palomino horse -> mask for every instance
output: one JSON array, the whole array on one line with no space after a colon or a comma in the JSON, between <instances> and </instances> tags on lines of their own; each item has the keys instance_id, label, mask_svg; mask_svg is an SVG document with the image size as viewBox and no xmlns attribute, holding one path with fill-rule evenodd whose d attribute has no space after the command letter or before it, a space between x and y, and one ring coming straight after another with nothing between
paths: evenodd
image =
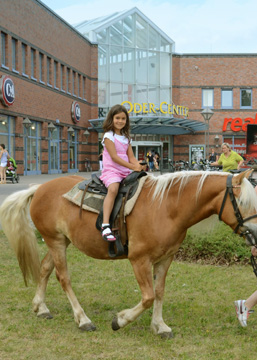
<instances>
[{"instance_id":1,"label":"palomino horse","mask_svg":"<svg viewBox=\"0 0 257 360\"><path fill-rule=\"evenodd\" d=\"M220 214L221 219L233 229L244 234L250 233L253 238L257 237L257 221L253 216L257 211L257 197L253 188L247 178L251 172L248 171L233 177L230 188L234 202L226 194L228 174L216 172L183 172L162 175L158 177L148 175L132 212L126 218L129 246L128 258L133 267L134 273L140 287L142 296L140 301L135 307L118 312L112 323L113 330L117 330L132 322L144 311L154 305L151 325L152 330L163 337L172 337L172 329L165 324L162 315L162 309L166 275L170 265L186 234L188 228L213 214ZM83 311L72 289L66 265L66 249L70 243L90 257L108 260L108 244L102 240L100 232L95 227L97 214L86 211L79 217L79 207L70 202L62 196L84 178L76 176L66 176L13 194L6 198L0 209L0 218L4 231L15 251L26 283L30 276L37 281L37 288L32 307L38 316L50 318L51 314L45 303L45 293L49 277L55 267L57 277L71 304L76 322L80 329L90 331L95 330L95 326ZM29 203L31 217L37 229L42 235L49 250L40 264L35 233L28 217ZM250 217L240 222L234 211L235 206L243 217Z\"/></svg>"}]
</instances>

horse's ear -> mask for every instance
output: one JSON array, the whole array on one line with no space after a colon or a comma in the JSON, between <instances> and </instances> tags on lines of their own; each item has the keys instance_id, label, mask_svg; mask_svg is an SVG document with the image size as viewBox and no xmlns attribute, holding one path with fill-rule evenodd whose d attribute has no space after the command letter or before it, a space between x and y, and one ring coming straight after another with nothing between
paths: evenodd
<instances>
[{"instance_id":1,"label":"horse's ear","mask_svg":"<svg viewBox=\"0 0 257 360\"><path fill-rule=\"evenodd\" d=\"M254 170L255 169L250 169L245 171L244 171L237 175L233 177L232 182L233 185L240 185L242 182L243 178L244 178L248 179L250 175L251 175Z\"/></svg>"}]
</instances>

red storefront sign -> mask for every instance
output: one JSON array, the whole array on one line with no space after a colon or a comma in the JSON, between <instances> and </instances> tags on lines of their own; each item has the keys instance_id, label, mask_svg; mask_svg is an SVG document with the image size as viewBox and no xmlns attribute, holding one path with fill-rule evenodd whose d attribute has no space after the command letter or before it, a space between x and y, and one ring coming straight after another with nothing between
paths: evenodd
<instances>
[{"instance_id":1,"label":"red storefront sign","mask_svg":"<svg viewBox=\"0 0 257 360\"><path fill-rule=\"evenodd\" d=\"M257 115L256 113L255 118L248 117L244 119L240 118L241 117L231 118L225 118L224 121L222 129L223 133L224 132L228 130L231 130L235 132L243 131L246 132L247 130L247 125L250 124L257 124Z\"/></svg>"}]
</instances>

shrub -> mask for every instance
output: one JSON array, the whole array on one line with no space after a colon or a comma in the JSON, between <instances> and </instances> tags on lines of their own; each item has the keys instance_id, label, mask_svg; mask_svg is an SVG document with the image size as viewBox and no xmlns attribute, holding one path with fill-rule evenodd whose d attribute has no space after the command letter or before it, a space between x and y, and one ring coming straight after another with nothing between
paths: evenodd
<instances>
[{"instance_id":1,"label":"shrub","mask_svg":"<svg viewBox=\"0 0 257 360\"><path fill-rule=\"evenodd\" d=\"M232 229L222 222L216 222L211 230L206 230L204 231L198 227L193 227L189 229L187 235L178 252L176 255L176 259L181 260L213 264L224 264L228 265L236 263L244 264L248 264L251 256L250 249L245 243L244 239L236 234L234 234ZM207 229L211 229L209 225Z\"/></svg>"}]
</instances>

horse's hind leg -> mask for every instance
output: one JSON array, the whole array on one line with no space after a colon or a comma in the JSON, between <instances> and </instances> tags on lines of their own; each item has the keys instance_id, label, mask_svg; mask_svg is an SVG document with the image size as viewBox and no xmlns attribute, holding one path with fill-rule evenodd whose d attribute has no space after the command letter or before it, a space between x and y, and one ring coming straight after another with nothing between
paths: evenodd
<instances>
[{"instance_id":1,"label":"horse's hind leg","mask_svg":"<svg viewBox=\"0 0 257 360\"><path fill-rule=\"evenodd\" d=\"M45 296L47 284L49 278L54 268L54 264L52 256L49 251L44 258L41 263L40 272L40 279L37 288L35 296L32 303L34 312L36 312L38 317L41 317L50 319L53 317L52 316L50 312L45 303Z\"/></svg>"},{"instance_id":2,"label":"horse's hind leg","mask_svg":"<svg viewBox=\"0 0 257 360\"><path fill-rule=\"evenodd\" d=\"M173 337L172 329L164 323L162 315L163 299L165 287L165 281L168 269L173 259L173 256L154 265L154 270L155 292L155 296L152 319L151 326L154 333L159 335L162 337L169 338Z\"/></svg>"},{"instance_id":3,"label":"horse's hind leg","mask_svg":"<svg viewBox=\"0 0 257 360\"><path fill-rule=\"evenodd\" d=\"M72 289L67 267L66 254L66 249L68 244L67 239L63 240L59 239L58 243L51 240L52 245L51 246L51 252L56 270L56 275L61 285L69 300L73 310L75 320L79 327L79 329L89 331L94 331L96 328L89 318L87 317L79 303ZM47 244L47 239L45 236L44 238ZM52 244L56 243L56 247Z\"/></svg>"}]
</instances>

